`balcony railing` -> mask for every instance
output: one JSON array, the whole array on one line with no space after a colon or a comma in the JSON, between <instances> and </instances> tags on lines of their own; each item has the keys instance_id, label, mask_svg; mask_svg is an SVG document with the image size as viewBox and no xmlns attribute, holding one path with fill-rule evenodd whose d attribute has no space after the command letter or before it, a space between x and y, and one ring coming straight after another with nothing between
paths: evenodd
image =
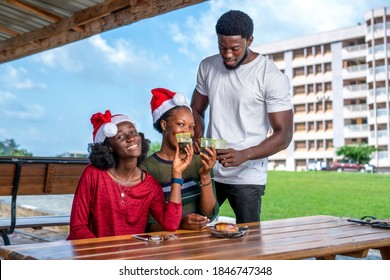
<instances>
[{"instance_id":1,"label":"balcony railing","mask_svg":"<svg viewBox=\"0 0 390 280\"><path fill-rule=\"evenodd\" d=\"M378 24L371 25L367 27L367 32L370 33L373 31L375 32L380 31L384 31L384 24L382 23L376 23ZM390 28L390 22L387 22L386 25L386 29L389 30Z\"/></svg>"},{"instance_id":2,"label":"balcony railing","mask_svg":"<svg viewBox=\"0 0 390 280\"><path fill-rule=\"evenodd\" d=\"M378 88L374 91L373 89L369 90L369 95L370 97L374 97L375 92L377 97L384 95L386 95L387 94L386 89L385 87L380 87L382 88ZM390 91L390 86L388 89L389 93Z\"/></svg>"},{"instance_id":3,"label":"balcony railing","mask_svg":"<svg viewBox=\"0 0 390 280\"><path fill-rule=\"evenodd\" d=\"M353 84L355 85L351 85L345 86L346 89L350 91L364 91L368 89L368 85L366 84Z\"/></svg>"},{"instance_id":4,"label":"balcony railing","mask_svg":"<svg viewBox=\"0 0 390 280\"><path fill-rule=\"evenodd\" d=\"M378 53L380 52L384 52L385 50L385 45L383 44L379 45L377 45L373 48L368 48L368 54ZM387 50L390 50L390 44L387 44Z\"/></svg>"},{"instance_id":5,"label":"balcony railing","mask_svg":"<svg viewBox=\"0 0 390 280\"><path fill-rule=\"evenodd\" d=\"M376 118L385 117L388 115L387 110L386 108L380 108L382 109L378 109L376 110L377 114L376 116L378 117ZM374 117L375 110L374 112L374 110L370 110L370 117Z\"/></svg>"},{"instance_id":6,"label":"balcony railing","mask_svg":"<svg viewBox=\"0 0 390 280\"><path fill-rule=\"evenodd\" d=\"M354 52L366 50L367 46L366 48L366 44L359 44L361 45L356 45L345 47L344 49L349 52Z\"/></svg>"},{"instance_id":7,"label":"balcony railing","mask_svg":"<svg viewBox=\"0 0 390 280\"><path fill-rule=\"evenodd\" d=\"M360 65L355 65L347 67L346 70L349 72L358 72L365 71L367 68L367 64L358 64Z\"/></svg>"},{"instance_id":8,"label":"balcony railing","mask_svg":"<svg viewBox=\"0 0 390 280\"><path fill-rule=\"evenodd\" d=\"M346 105L345 108L346 109L349 111L353 112L357 112L366 111L368 108L367 104L358 104L354 105Z\"/></svg>"},{"instance_id":9,"label":"balcony railing","mask_svg":"<svg viewBox=\"0 0 390 280\"><path fill-rule=\"evenodd\" d=\"M372 138L387 138L388 132L388 130L378 130L376 134L375 131L371 131L370 136Z\"/></svg>"},{"instance_id":10,"label":"balcony railing","mask_svg":"<svg viewBox=\"0 0 390 280\"><path fill-rule=\"evenodd\" d=\"M382 66L378 66L374 68L369 68L369 75L373 75L375 71L375 74L378 74L383 73L390 72L390 66L387 67L387 72L386 69L386 68L383 64Z\"/></svg>"},{"instance_id":11,"label":"balcony railing","mask_svg":"<svg viewBox=\"0 0 390 280\"><path fill-rule=\"evenodd\" d=\"M367 125L369 124L356 124L354 125L345 125L345 128L349 130L349 131L356 132L361 132L368 131L369 126Z\"/></svg>"}]
</instances>

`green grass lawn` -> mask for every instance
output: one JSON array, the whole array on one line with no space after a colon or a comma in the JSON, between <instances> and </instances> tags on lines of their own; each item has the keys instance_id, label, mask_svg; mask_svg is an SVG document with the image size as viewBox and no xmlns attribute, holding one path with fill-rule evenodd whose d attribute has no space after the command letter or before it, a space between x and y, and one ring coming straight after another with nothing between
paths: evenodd
<instances>
[{"instance_id":1,"label":"green grass lawn","mask_svg":"<svg viewBox=\"0 0 390 280\"><path fill-rule=\"evenodd\" d=\"M270 171L263 201L261 219L262 221L294 217L316 215L328 215L344 217L352 217L359 218L366 215L370 215L379 218L390 218L390 175L386 174L374 174L326 172L322 171L298 172ZM234 214L227 201L221 206L220 215L234 217Z\"/></svg>"}]
</instances>

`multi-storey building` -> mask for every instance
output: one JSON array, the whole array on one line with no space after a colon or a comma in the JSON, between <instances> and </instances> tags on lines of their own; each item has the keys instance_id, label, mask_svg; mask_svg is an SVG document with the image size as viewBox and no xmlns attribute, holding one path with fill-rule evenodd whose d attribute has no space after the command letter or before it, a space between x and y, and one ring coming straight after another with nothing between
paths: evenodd
<instances>
[{"instance_id":1,"label":"multi-storey building","mask_svg":"<svg viewBox=\"0 0 390 280\"><path fill-rule=\"evenodd\" d=\"M378 171L390 171L390 24L390 7L370 11L365 14L365 23L352 27L256 46L254 50L269 57L290 79L293 98L294 114L294 135L293 140L288 148L270 157L270 169L289 170L306 170L307 163L312 160L324 160L330 163L336 158L336 148L345 145L365 143L380 149L374 154L370 163L377 166Z\"/></svg>"}]
</instances>

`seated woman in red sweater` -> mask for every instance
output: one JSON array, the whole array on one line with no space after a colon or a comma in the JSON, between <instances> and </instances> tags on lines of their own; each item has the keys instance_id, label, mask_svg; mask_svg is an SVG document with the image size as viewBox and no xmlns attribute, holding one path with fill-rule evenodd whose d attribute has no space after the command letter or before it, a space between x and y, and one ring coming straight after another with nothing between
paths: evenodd
<instances>
[{"instance_id":1,"label":"seated woman in red sweater","mask_svg":"<svg viewBox=\"0 0 390 280\"><path fill-rule=\"evenodd\" d=\"M82 173L74 197L70 220L70 233L67 239L69 240L109 236L141 233L145 232L149 211L164 230L171 231L178 229L181 220L182 212L181 195L182 173L189 165L192 159L193 151L192 145L188 145L185 151L187 157L180 159L178 147L172 167L172 192L168 202L166 204L160 184L146 171L141 170L138 166L145 157L149 147L149 140L145 139L142 133L138 133L134 122L125 115L112 115L108 109L105 114L97 113L90 118L94 129L93 134L94 143L89 145L89 158L91 162Z\"/></svg>"}]
</instances>

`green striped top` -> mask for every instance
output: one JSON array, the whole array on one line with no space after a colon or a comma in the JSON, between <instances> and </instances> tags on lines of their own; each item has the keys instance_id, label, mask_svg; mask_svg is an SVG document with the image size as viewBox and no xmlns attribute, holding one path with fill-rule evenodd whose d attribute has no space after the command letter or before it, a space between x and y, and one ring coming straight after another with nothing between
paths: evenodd
<instances>
[{"instance_id":1,"label":"green striped top","mask_svg":"<svg viewBox=\"0 0 390 280\"><path fill-rule=\"evenodd\" d=\"M183 217L191 213L195 213L206 216L200 208L200 202L201 194L199 182L200 182L200 178L199 171L202 165L201 158L198 154L194 154L191 164L183 173L184 182L182 186L182 197ZM155 153L143 161L140 167L148 172L160 183L164 193L165 199L168 202L171 190L171 169L172 161L168 161L161 158ZM216 201L212 214L208 216L211 221L215 219L219 212L219 206ZM153 219L150 215L148 225L153 224ZM212 179L212 185L215 197L216 196L215 187Z\"/></svg>"}]
</instances>

